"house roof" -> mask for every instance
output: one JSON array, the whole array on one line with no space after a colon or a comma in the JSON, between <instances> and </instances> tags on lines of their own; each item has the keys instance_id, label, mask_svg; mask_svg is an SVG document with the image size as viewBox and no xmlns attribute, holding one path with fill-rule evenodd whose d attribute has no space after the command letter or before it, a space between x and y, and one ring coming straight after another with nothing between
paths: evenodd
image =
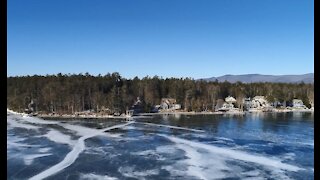
<instances>
[{"instance_id":1,"label":"house roof","mask_svg":"<svg viewBox=\"0 0 320 180\"><path fill-rule=\"evenodd\" d=\"M176 103L176 99L172 98L162 98L161 100L162 104L164 102L169 104L173 104Z\"/></svg>"},{"instance_id":2,"label":"house roof","mask_svg":"<svg viewBox=\"0 0 320 180\"><path fill-rule=\"evenodd\" d=\"M302 102L302 100L300 99L292 99L294 100L292 101L297 103L298 102Z\"/></svg>"},{"instance_id":3,"label":"house roof","mask_svg":"<svg viewBox=\"0 0 320 180\"><path fill-rule=\"evenodd\" d=\"M256 96L252 99L265 99L265 97L263 96Z\"/></svg>"},{"instance_id":4,"label":"house roof","mask_svg":"<svg viewBox=\"0 0 320 180\"><path fill-rule=\"evenodd\" d=\"M225 98L225 101L229 103L237 102L235 101L237 100L233 97L229 96Z\"/></svg>"}]
</instances>

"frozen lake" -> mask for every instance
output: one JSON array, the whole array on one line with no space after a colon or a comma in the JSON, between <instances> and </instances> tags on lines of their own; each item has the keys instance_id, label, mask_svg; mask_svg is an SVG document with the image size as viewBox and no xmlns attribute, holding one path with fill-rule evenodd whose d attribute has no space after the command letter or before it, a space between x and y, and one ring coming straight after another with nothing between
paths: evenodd
<instances>
[{"instance_id":1,"label":"frozen lake","mask_svg":"<svg viewBox=\"0 0 320 180\"><path fill-rule=\"evenodd\" d=\"M188 179L192 180L201 179L290 179L314 179L314 118L313 113L254 113L243 116L221 115L159 115L148 118L135 118L130 122L118 119L98 120L58 120L52 121L31 117L26 117L8 112L7 119L7 179L87 179L108 179L112 180L121 179Z\"/></svg>"}]
</instances>

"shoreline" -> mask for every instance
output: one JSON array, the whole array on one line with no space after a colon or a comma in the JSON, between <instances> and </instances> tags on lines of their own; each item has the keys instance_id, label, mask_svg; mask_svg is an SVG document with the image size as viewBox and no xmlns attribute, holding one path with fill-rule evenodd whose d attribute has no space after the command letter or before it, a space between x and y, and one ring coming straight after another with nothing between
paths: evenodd
<instances>
[{"instance_id":1,"label":"shoreline","mask_svg":"<svg viewBox=\"0 0 320 180\"><path fill-rule=\"evenodd\" d=\"M176 112L170 111L166 112L146 113L139 113L138 115L130 116L118 116L106 115L102 116L96 115L82 115L78 116L67 114L59 115L39 114L33 117L37 117L44 119L51 120L63 119L62 120L84 119L90 120L99 119L122 119L126 120L136 118L152 118L152 116L159 115L242 115L260 113L301 113L299 112L306 113L314 113L314 110L306 109L297 109L293 110L283 109L277 109L279 110L267 111L269 112L264 112L260 110L256 111L242 111L220 112L192 112L174 111ZM33 116L29 114L15 112L11 110L7 109L7 113L8 112L25 116L29 116Z\"/></svg>"},{"instance_id":2,"label":"shoreline","mask_svg":"<svg viewBox=\"0 0 320 180\"><path fill-rule=\"evenodd\" d=\"M159 115L242 115L258 113L293 113L300 112L304 113L307 112L312 113L315 111L311 110L277 110L275 111L264 112L262 111L256 111L252 112L248 111L242 111L236 112L238 111L232 112L180 112L167 112L147 113L141 113L137 115L131 116L114 116L110 115L106 116L88 115L87 116L83 115L82 116L66 115L54 115L40 114L34 117L37 117L45 119L58 119L56 118L63 119L89 119L87 120L94 119L122 119L143 118L151 118L152 116Z\"/></svg>"}]
</instances>

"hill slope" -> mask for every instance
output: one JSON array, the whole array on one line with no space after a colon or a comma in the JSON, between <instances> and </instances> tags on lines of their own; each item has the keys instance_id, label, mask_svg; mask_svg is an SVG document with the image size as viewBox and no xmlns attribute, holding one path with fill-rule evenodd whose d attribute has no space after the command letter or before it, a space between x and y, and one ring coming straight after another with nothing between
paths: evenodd
<instances>
[{"instance_id":1,"label":"hill slope","mask_svg":"<svg viewBox=\"0 0 320 180\"><path fill-rule=\"evenodd\" d=\"M297 75L268 75L254 74L234 75L226 75L217 77L205 78L201 80L211 81L215 81L217 80L220 82L228 81L229 82L234 83L238 81L245 83L258 82L275 82L294 83L298 83L302 82L307 83L314 83L314 73L307 73L309 74Z\"/></svg>"}]
</instances>

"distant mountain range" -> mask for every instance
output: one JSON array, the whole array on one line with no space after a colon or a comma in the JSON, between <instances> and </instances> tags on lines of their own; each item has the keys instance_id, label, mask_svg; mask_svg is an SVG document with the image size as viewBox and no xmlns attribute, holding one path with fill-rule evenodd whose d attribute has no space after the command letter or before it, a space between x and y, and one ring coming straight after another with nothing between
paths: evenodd
<instances>
[{"instance_id":1,"label":"distant mountain range","mask_svg":"<svg viewBox=\"0 0 320 180\"><path fill-rule=\"evenodd\" d=\"M198 80L212 81L216 81L222 82L227 81L231 83L234 83L238 81L245 83L262 82L274 82L293 83L298 83L302 82L307 83L314 83L314 73L307 73L309 74L297 75L268 75L254 74L234 75L227 75L216 77L215 77L200 79Z\"/></svg>"}]
</instances>

